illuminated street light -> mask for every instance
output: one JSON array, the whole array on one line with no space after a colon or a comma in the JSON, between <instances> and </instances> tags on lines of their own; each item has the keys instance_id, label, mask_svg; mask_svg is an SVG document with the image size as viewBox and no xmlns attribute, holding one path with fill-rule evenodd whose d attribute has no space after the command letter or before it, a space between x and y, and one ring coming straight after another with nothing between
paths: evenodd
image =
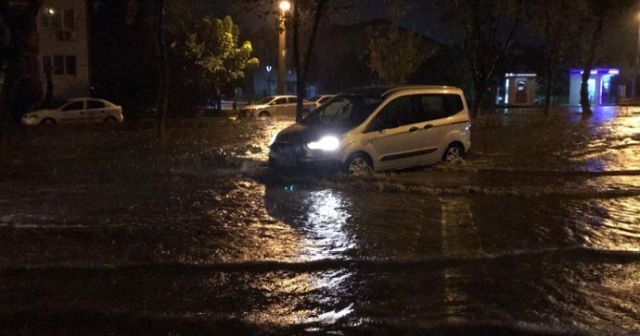
<instances>
[{"instance_id":1,"label":"illuminated street light","mask_svg":"<svg viewBox=\"0 0 640 336\"><path fill-rule=\"evenodd\" d=\"M285 94L286 70L286 28L285 21L287 12L291 9L291 5L290 1L282 0L279 4L280 13L279 22L279 34L278 57L278 70L277 93L279 95Z\"/></svg>"},{"instance_id":2,"label":"illuminated street light","mask_svg":"<svg viewBox=\"0 0 640 336\"><path fill-rule=\"evenodd\" d=\"M285 0L284 0L280 2L279 7L282 12L287 12L289 11L291 7L291 3L289 1Z\"/></svg>"}]
</instances>

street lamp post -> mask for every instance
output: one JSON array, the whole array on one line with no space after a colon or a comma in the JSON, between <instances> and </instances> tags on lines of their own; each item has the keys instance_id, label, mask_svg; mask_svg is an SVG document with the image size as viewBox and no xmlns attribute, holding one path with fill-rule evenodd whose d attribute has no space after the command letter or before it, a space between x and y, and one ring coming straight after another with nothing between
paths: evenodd
<instances>
[{"instance_id":1,"label":"street lamp post","mask_svg":"<svg viewBox=\"0 0 640 336\"><path fill-rule=\"evenodd\" d=\"M631 97L636 97L636 92L638 73L640 66L640 23L638 26L638 35L637 48L634 63L633 71L632 86L631 93ZM637 17L640 18L640 15Z\"/></svg>"},{"instance_id":2,"label":"street lamp post","mask_svg":"<svg viewBox=\"0 0 640 336\"><path fill-rule=\"evenodd\" d=\"M267 84L266 95L269 96L271 95L271 75L272 67L271 65L267 65L266 67L267 75Z\"/></svg>"},{"instance_id":3,"label":"street lamp post","mask_svg":"<svg viewBox=\"0 0 640 336\"><path fill-rule=\"evenodd\" d=\"M286 0L282 0L279 4L280 13L279 20L279 35L278 58L278 70L277 93L279 95L285 94L286 72L286 27L285 23L286 13L290 10L291 6L290 2Z\"/></svg>"}]
</instances>

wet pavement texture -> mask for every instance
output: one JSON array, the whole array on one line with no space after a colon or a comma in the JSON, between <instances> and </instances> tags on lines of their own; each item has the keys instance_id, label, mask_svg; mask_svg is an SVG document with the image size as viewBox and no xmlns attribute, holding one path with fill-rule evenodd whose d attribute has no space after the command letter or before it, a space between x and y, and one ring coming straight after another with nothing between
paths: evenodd
<instances>
[{"instance_id":1,"label":"wet pavement texture","mask_svg":"<svg viewBox=\"0 0 640 336\"><path fill-rule=\"evenodd\" d=\"M30 137L11 173L0 182L0 334L45 335L376 334L491 335L636 335L640 333L640 108L597 108L593 117L584 120L577 111L562 109L545 118L538 109L500 111L482 116L473 122L471 154L464 163L377 174L363 179L331 174L281 174L266 169L267 141L291 120L211 121L196 130L170 133L170 140L185 145L157 160L139 154L148 150L136 129L111 130L99 145L75 142L59 131L23 135ZM94 139L102 130L71 129ZM189 155L189 146L198 146L197 155Z\"/></svg>"}]
</instances>

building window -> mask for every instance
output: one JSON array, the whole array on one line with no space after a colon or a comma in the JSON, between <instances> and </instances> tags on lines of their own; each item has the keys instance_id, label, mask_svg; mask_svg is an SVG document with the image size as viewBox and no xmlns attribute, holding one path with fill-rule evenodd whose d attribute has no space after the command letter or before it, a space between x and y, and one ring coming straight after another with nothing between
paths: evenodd
<instances>
[{"instance_id":1,"label":"building window","mask_svg":"<svg viewBox=\"0 0 640 336\"><path fill-rule=\"evenodd\" d=\"M60 11L56 11L52 14L51 15L51 27L55 29L57 28L61 28L62 26L62 14Z\"/></svg>"},{"instance_id":2,"label":"building window","mask_svg":"<svg viewBox=\"0 0 640 336\"><path fill-rule=\"evenodd\" d=\"M75 56L66 56L65 58L66 70L66 74L72 75L76 75L77 73L77 61Z\"/></svg>"},{"instance_id":3,"label":"building window","mask_svg":"<svg viewBox=\"0 0 640 336\"><path fill-rule=\"evenodd\" d=\"M53 73L57 75L61 75L64 74L65 70L64 63L64 57L59 55L55 55L53 58Z\"/></svg>"},{"instance_id":4,"label":"building window","mask_svg":"<svg viewBox=\"0 0 640 336\"><path fill-rule=\"evenodd\" d=\"M68 10L64 10L63 19L63 28L67 30L75 31L75 24L74 11L75 10L72 9Z\"/></svg>"},{"instance_id":5,"label":"building window","mask_svg":"<svg viewBox=\"0 0 640 336\"><path fill-rule=\"evenodd\" d=\"M51 56L44 56L43 59L43 71L47 74L51 72L52 72L52 60Z\"/></svg>"}]
</instances>

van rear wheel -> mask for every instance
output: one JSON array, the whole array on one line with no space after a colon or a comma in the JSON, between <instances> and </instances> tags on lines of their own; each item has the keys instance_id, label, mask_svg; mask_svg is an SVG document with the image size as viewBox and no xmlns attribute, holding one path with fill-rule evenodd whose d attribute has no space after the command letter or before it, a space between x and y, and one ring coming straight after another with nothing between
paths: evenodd
<instances>
[{"instance_id":1,"label":"van rear wheel","mask_svg":"<svg viewBox=\"0 0 640 336\"><path fill-rule=\"evenodd\" d=\"M443 156L443 161L449 163L456 163L462 161L465 157L465 152L463 146L457 143L453 143L448 146Z\"/></svg>"}]
</instances>

